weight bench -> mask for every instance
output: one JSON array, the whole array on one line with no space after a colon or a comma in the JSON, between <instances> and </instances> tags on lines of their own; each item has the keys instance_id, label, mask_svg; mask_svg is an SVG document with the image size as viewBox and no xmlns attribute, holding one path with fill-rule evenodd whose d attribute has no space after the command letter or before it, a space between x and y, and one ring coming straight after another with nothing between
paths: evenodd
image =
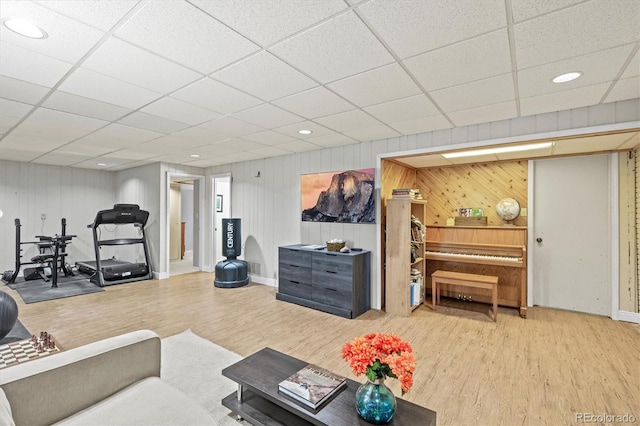
<instances>
[{"instance_id":1,"label":"weight bench","mask_svg":"<svg viewBox=\"0 0 640 426\"><path fill-rule=\"evenodd\" d=\"M472 288L477 288L491 290L493 307L493 320L497 322L498 304L498 277L456 272L438 270L432 273L432 309L436 311L436 302L440 304L441 285L454 285Z\"/></svg>"}]
</instances>

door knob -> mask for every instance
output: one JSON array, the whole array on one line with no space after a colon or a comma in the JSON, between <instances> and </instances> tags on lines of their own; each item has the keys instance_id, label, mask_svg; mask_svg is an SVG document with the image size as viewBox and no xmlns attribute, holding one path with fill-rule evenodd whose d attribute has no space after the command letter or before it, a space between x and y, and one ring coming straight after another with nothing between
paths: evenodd
<instances>
[{"instance_id":1,"label":"door knob","mask_svg":"<svg viewBox=\"0 0 640 426\"><path fill-rule=\"evenodd\" d=\"M543 241L541 237L540 239L539 237L535 240L539 243L541 243Z\"/></svg>"}]
</instances>

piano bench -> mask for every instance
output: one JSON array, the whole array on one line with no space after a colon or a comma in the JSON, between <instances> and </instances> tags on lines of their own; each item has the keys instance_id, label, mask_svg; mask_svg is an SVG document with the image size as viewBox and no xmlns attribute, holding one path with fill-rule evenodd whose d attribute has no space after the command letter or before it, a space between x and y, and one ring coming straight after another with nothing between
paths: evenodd
<instances>
[{"instance_id":1,"label":"piano bench","mask_svg":"<svg viewBox=\"0 0 640 426\"><path fill-rule=\"evenodd\" d=\"M436 311L436 301L440 302L441 285L454 285L472 288L488 289L492 291L493 315L493 320L497 322L498 300L498 277L474 274L446 271L438 270L432 273L432 309Z\"/></svg>"}]
</instances>

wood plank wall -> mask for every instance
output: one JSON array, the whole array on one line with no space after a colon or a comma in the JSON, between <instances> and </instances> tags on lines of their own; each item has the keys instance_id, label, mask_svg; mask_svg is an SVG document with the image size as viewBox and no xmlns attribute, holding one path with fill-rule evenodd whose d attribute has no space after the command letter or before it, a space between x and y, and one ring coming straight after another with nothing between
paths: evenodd
<instances>
[{"instance_id":1,"label":"wood plank wall","mask_svg":"<svg viewBox=\"0 0 640 426\"><path fill-rule=\"evenodd\" d=\"M515 198L523 209L528 207L528 164L526 160L482 163L420 169L416 170L416 184L424 198L428 200L427 211L427 225L445 225L448 217L454 217L458 215L458 209L462 207L483 208L489 226L498 226L504 224L495 211L495 206L498 201L507 197ZM512 224L522 226L527 226L527 218L521 215Z\"/></svg>"}]
</instances>

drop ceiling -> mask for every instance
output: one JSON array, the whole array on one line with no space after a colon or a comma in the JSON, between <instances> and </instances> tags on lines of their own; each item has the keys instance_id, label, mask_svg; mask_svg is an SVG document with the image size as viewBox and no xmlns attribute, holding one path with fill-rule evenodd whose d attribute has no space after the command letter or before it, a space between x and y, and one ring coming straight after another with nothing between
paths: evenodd
<instances>
[{"instance_id":1,"label":"drop ceiling","mask_svg":"<svg viewBox=\"0 0 640 426\"><path fill-rule=\"evenodd\" d=\"M550 2L531 0L434 1L428 0L221 0L0 1L0 18L20 17L31 21L49 34L43 41L25 38L0 25L0 159L53 165L119 170L160 161L204 167L263 158L606 103L640 97L640 2L633 0L558 0ZM593 138L586 142L557 142L549 155L564 155L586 149L600 151L627 149L637 141L637 134L628 134L625 138ZM553 77L567 71L582 71L582 78L559 86L550 82ZM401 160L422 164L442 162L440 155ZM313 130L308 136L297 133L301 129Z\"/></svg>"}]
</instances>

